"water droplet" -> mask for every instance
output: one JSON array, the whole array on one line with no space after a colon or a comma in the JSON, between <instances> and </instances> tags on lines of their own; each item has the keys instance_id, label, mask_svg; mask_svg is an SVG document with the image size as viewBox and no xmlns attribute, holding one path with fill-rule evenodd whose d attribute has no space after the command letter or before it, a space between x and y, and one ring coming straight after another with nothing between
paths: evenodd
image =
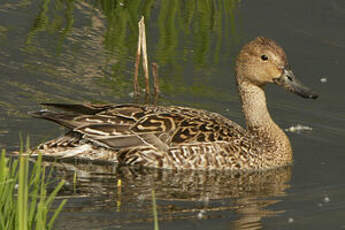
<instances>
[{"instance_id":1,"label":"water droplet","mask_svg":"<svg viewBox=\"0 0 345 230\"><path fill-rule=\"evenodd\" d=\"M293 223L294 221L294 219L290 217L288 220L288 223Z\"/></svg>"}]
</instances>

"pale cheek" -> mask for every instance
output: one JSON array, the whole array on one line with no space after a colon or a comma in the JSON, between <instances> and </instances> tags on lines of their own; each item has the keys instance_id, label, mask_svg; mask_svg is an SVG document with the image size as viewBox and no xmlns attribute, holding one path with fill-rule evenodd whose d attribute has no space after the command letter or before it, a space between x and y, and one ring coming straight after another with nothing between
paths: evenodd
<instances>
[{"instance_id":1,"label":"pale cheek","mask_svg":"<svg viewBox=\"0 0 345 230\"><path fill-rule=\"evenodd\" d=\"M264 69L256 76L260 79L256 79L260 82L271 83L273 83L273 79L279 77L281 75L280 71L279 71L274 68L268 68Z\"/></svg>"},{"instance_id":2,"label":"pale cheek","mask_svg":"<svg viewBox=\"0 0 345 230\"><path fill-rule=\"evenodd\" d=\"M281 71L275 68L273 69L271 69L270 71L271 81L273 78L277 78L280 77L282 73L281 72Z\"/></svg>"}]
</instances>

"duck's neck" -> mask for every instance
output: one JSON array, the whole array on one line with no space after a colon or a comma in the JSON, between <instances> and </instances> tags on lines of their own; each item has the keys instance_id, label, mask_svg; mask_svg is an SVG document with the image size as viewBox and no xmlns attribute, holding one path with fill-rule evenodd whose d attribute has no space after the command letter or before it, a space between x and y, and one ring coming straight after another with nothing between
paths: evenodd
<instances>
[{"instance_id":1,"label":"duck's neck","mask_svg":"<svg viewBox=\"0 0 345 230\"><path fill-rule=\"evenodd\" d=\"M281 154L287 154L287 158L291 158L291 148L289 140L286 135L272 119L270 115L267 107L265 94L263 88L248 81L244 80L238 79L238 86L240 95L242 102L242 107L245 118L248 131L259 138L265 143L270 144L276 153Z\"/></svg>"},{"instance_id":2,"label":"duck's neck","mask_svg":"<svg viewBox=\"0 0 345 230\"><path fill-rule=\"evenodd\" d=\"M266 99L264 91L262 87L258 86L247 81L239 81L238 84L239 91L242 102L242 106L243 112L245 116L247 128L249 131L256 130L261 128L265 129L269 129L273 126L276 126L271 117L267 108Z\"/></svg>"}]
</instances>

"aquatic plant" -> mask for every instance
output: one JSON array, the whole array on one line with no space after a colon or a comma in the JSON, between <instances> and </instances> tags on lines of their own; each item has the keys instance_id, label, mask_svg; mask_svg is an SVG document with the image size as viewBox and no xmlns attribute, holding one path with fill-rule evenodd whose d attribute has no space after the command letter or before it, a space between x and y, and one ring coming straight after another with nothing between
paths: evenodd
<instances>
[{"instance_id":1,"label":"aquatic plant","mask_svg":"<svg viewBox=\"0 0 345 230\"><path fill-rule=\"evenodd\" d=\"M155 193L154 189L152 189L152 206L153 210L154 224L154 230L159 230L159 226L158 217L157 207Z\"/></svg>"},{"instance_id":2,"label":"aquatic plant","mask_svg":"<svg viewBox=\"0 0 345 230\"><path fill-rule=\"evenodd\" d=\"M61 211L67 200L62 200L56 209L52 211L52 206L59 190L63 187L64 181L60 181L50 193L48 189L50 173L46 173L45 169L42 165L42 158L40 155L32 165L30 165L28 156L23 155L23 150L22 146L18 159L13 159L6 157L6 153L3 149L0 158L0 229L5 229L9 230L14 229L18 230L45 229L52 229L55 221Z\"/></svg>"}]
</instances>

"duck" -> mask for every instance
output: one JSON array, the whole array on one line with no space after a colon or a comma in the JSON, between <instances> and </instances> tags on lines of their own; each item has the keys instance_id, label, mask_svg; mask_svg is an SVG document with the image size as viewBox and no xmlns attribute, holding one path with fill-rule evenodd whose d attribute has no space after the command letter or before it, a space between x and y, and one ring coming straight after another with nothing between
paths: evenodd
<instances>
[{"instance_id":1,"label":"duck","mask_svg":"<svg viewBox=\"0 0 345 230\"><path fill-rule=\"evenodd\" d=\"M259 36L243 46L236 59L235 70L235 75L243 112L246 124L246 128L217 113L204 110L179 106L163 106L132 104L103 105L97 104L77 104L43 103L42 105L63 111L57 112L46 109L32 113L33 117L49 120L67 128L67 132L62 136L40 144L32 153L62 159L76 159L94 162L108 162L131 166L168 169L221 170L266 170L290 165L293 160L292 148L289 139L282 129L273 121L268 110L264 89L267 84L275 84L306 99L316 99L319 95L305 86L297 79L289 66L286 53L277 42L263 36Z\"/></svg>"}]
</instances>

